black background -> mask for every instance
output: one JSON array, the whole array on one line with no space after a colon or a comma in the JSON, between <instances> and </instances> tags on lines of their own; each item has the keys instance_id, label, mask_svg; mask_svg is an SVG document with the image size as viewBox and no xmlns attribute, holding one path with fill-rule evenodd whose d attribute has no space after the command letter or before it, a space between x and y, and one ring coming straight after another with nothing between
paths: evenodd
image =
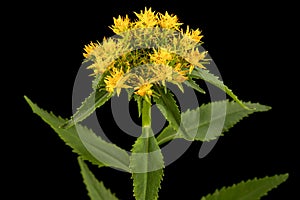
<instances>
[{"instance_id":1,"label":"black background","mask_svg":"<svg viewBox=\"0 0 300 200\"><path fill-rule=\"evenodd\" d=\"M292 7L280 4L269 4L263 5L251 2L237 4L184 0L186 1L164 0L159 1L125 0L111 1L103 3L81 2L69 4L53 3L18 3L9 5L10 13L1 16L4 36L2 44L5 44L3 61L4 75L2 79L4 91L2 98L3 108L9 112L1 132L5 136L2 142L2 161L5 190L13 200L18 196L33 199L88 199L77 162L77 157L40 118L33 114L23 97L25 94L41 107L67 118L72 114L71 99L74 80L83 58L82 54L84 45L92 41L101 40L105 36L113 36L112 31L107 27L113 24L112 17L128 14L132 17L134 11L139 11L146 6L160 12L175 13L183 23L193 28L199 27L204 35L204 48L208 51L220 70L224 81L242 100L261 103L272 107L271 111L255 114L237 124L225 137L220 138L212 152L202 159L197 158L201 143L195 141L185 154L172 164L166 167L159 199L197 199L225 185L229 186L243 180L285 173L291 174L287 181L272 191L263 199L295 199L298 193L294 188L299 184L299 167L297 118L298 108L293 105L297 100L296 96L297 90L292 88L297 85L292 77L294 65L289 64L292 58L291 49L289 48L293 16ZM97 177L121 199L132 199L132 182L129 175L112 169L90 166ZM100 110L106 116L103 120L112 126L108 105ZM120 146L123 141L124 135L114 141Z\"/></svg>"}]
</instances>

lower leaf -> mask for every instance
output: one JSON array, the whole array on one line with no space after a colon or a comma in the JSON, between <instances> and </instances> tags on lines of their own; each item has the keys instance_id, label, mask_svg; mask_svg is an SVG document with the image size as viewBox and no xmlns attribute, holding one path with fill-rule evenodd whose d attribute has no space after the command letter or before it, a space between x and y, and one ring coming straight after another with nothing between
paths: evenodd
<instances>
[{"instance_id":1,"label":"lower leaf","mask_svg":"<svg viewBox=\"0 0 300 200\"><path fill-rule=\"evenodd\" d=\"M163 170L164 166L163 157L156 139L154 136L151 126L151 106L147 100L143 100L142 109L142 133L140 137L136 141L132 149L132 154L130 158L130 167L132 174L134 189L134 195L136 198L136 200L156 200L158 197L158 192L160 188L160 184L162 180L163 174Z\"/></svg>"},{"instance_id":2,"label":"lower leaf","mask_svg":"<svg viewBox=\"0 0 300 200\"><path fill-rule=\"evenodd\" d=\"M72 148L74 152L80 155L82 159L87 160L98 166L108 166L118 168L123 170L129 173L129 156L126 151L122 149L114 144L106 142L102 138L98 136L90 129L82 125L78 124L67 129L61 128L59 127L67 121L59 117L57 117L53 114L45 111L32 102L29 98L25 97L26 100L31 107L34 113L40 116L46 123L50 125L53 129L66 144Z\"/></svg>"},{"instance_id":3,"label":"lower leaf","mask_svg":"<svg viewBox=\"0 0 300 200\"><path fill-rule=\"evenodd\" d=\"M116 198L114 194L112 194L110 190L105 188L104 184L103 183L98 181L91 171L89 169L82 159L78 158L79 165L81 169L81 173L83 177L84 182L88 191L88 194L91 199L92 200L118 200L118 198Z\"/></svg>"},{"instance_id":4,"label":"lower leaf","mask_svg":"<svg viewBox=\"0 0 300 200\"><path fill-rule=\"evenodd\" d=\"M270 177L265 177L265 178L249 180L245 182L243 181L230 187L224 187L220 190L217 190L213 193L201 198L201 200L224 200L233 199L254 200L259 199L263 196L264 196L271 190L276 187L283 182L288 178L288 174L285 174L281 175L277 175Z\"/></svg>"},{"instance_id":5,"label":"lower leaf","mask_svg":"<svg viewBox=\"0 0 300 200\"><path fill-rule=\"evenodd\" d=\"M130 160L130 166L132 173L133 182L134 188L134 195L137 200L153 200L158 198L158 192L160 188L160 184L162 180L164 163L163 162L163 157L156 140L152 132L151 128L143 128L143 133L136 141L134 145L132 150L132 154Z\"/></svg>"}]
</instances>

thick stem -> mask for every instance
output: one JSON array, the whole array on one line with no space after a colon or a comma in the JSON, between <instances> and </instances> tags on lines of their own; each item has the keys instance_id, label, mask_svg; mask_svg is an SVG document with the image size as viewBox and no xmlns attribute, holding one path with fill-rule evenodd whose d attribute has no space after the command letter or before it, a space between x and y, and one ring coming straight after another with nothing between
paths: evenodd
<instances>
[{"instance_id":1,"label":"thick stem","mask_svg":"<svg viewBox=\"0 0 300 200\"><path fill-rule=\"evenodd\" d=\"M148 101L144 100L143 99L142 108L142 127L151 127L151 105Z\"/></svg>"}]
</instances>

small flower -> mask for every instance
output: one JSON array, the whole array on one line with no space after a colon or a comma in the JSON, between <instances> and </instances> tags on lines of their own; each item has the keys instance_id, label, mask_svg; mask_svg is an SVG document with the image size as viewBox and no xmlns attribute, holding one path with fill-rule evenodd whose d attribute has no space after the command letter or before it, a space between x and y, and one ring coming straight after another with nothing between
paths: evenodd
<instances>
[{"instance_id":1,"label":"small flower","mask_svg":"<svg viewBox=\"0 0 300 200\"><path fill-rule=\"evenodd\" d=\"M190 75L196 66L204 68L204 64L206 52L199 52L197 47L202 37L200 29L193 30L188 27L185 31L179 29L182 24L179 21L177 16L166 12L163 14L146 8L138 13L134 12L137 18L136 22L130 19L127 14L125 17L119 16L113 19L114 23L110 28L115 34L122 34L122 37L103 39L103 43L91 43L85 46L85 51L84 56L93 63L88 68L94 70L93 74L101 78L101 82L104 78L104 89L110 93L114 92L119 96L121 89L130 88L135 94L149 100L156 95L156 87L166 87L166 83L171 83L176 85L183 91L182 83L192 77ZM143 47L136 49L132 44L133 38L137 45ZM177 30L182 34L175 33ZM156 48L152 48L154 43Z\"/></svg>"},{"instance_id":2,"label":"small flower","mask_svg":"<svg viewBox=\"0 0 300 200\"><path fill-rule=\"evenodd\" d=\"M91 69L95 72L91 75L97 75L102 74L106 71L110 69L111 66L114 66L114 63L118 61L116 60L119 56L124 54L130 50L126 47L118 42L111 38L105 39L107 38L104 38L102 43L97 45L99 46L92 52L93 57L91 60L93 63L86 68Z\"/></svg>"},{"instance_id":3,"label":"small flower","mask_svg":"<svg viewBox=\"0 0 300 200\"><path fill-rule=\"evenodd\" d=\"M106 76L104 81L106 85L106 90L111 93L112 93L117 86L119 81L123 77L124 73L122 69L123 68L119 69L118 69L114 67L113 66L110 73L111 74ZM117 93L119 93L118 90Z\"/></svg>"},{"instance_id":4,"label":"small flower","mask_svg":"<svg viewBox=\"0 0 300 200\"><path fill-rule=\"evenodd\" d=\"M199 52L198 48L197 50L193 49L193 50L187 53L186 52L185 58L191 65L193 67L195 65L201 68L202 68L206 69L205 68L201 63L201 61L204 61L208 59L205 59L206 55L207 55L207 51ZM191 69L190 67L190 74L193 69L193 68Z\"/></svg>"},{"instance_id":5,"label":"small flower","mask_svg":"<svg viewBox=\"0 0 300 200\"><path fill-rule=\"evenodd\" d=\"M200 35L201 33L201 32L198 27L196 30L192 30L192 28L190 32L189 27L188 25L185 34L183 30L181 30L181 33L184 35L197 42L201 42L200 41L203 36L204 35Z\"/></svg>"},{"instance_id":6,"label":"small flower","mask_svg":"<svg viewBox=\"0 0 300 200\"><path fill-rule=\"evenodd\" d=\"M163 28L179 30L179 26L183 24L184 23L178 23L178 17L175 15L169 15L167 11L166 10L165 15L164 15L160 13L159 14L159 18L160 18L159 22L158 22L161 28Z\"/></svg>"},{"instance_id":7,"label":"small flower","mask_svg":"<svg viewBox=\"0 0 300 200\"><path fill-rule=\"evenodd\" d=\"M154 63L159 64L167 64L168 61L172 60L173 57L172 54L167 51L163 49L159 49L157 52L154 48L154 53L152 54L150 54L150 61L151 59Z\"/></svg>"},{"instance_id":8,"label":"small flower","mask_svg":"<svg viewBox=\"0 0 300 200\"><path fill-rule=\"evenodd\" d=\"M152 12L150 7L148 11L146 7L143 13L143 11L142 10L141 13L138 13L134 12L136 16L137 16L139 20L135 22L135 27L140 28L144 28L155 27L158 23L158 17L156 13L155 15L155 11Z\"/></svg>"},{"instance_id":9,"label":"small flower","mask_svg":"<svg viewBox=\"0 0 300 200\"><path fill-rule=\"evenodd\" d=\"M109 28L113 30L114 33L119 34L129 29L131 24L130 19L129 19L127 14L125 18L124 18L119 15L118 18L113 18L114 23L115 24L110 27Z\"/></svg>"},{"instance_id":10,"label":"small flower","mask_svg":"<svg viewBox=\"0 0 300 200\"><path fill-rule=\"evenodd\" d=\"M147 83L145 84L135 88L134 89L138 91L134 92L136 94L142 96L146 96L144 95L150 96L154 93L153 92L151 88L153 85L149 83Z\"/></svg>"},{"instance_id":11,"label":"small flower","mask_svg":"<svg viewBox=\"0 0 300 200\"><path fill-rule=\"evenodd\" d=\"M187 70L183 70L182 68L182 64L180 63L178 63L174 68L175 71L179 74L183 76L186 76L187 72Z\"/></svg>"},{"instance_id":12,"label":"small flower","mask_svg":"<svg viewBox=\"0 0 300 200\"><path fill-rule=\"evenodd\" d=\"M85 45L84 49L85 53L83 53L83 56L86 58L88 58L91 54L99 45L99 43L95 43L91 42L89 43L91 44Z\"/></svg>"}]
</instances>

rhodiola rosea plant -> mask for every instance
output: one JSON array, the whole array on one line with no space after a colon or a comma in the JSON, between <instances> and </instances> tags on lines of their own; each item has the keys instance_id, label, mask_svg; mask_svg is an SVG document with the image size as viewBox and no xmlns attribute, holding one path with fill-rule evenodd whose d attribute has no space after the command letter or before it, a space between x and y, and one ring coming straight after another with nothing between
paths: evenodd
<instances>
[{"instance_id":1,"label":"rhodiola rosea plant","mask_svg":"<svg viewBox=\"0 0 300 200\"><path fill-rule=\"evenodd\" d=\"M167 169L162 147L175 140L199 141L203 142L216 140L242 119L253 113L267 111L271 108L262 104L241 101L218 77L208 69L212 61L202 46L202 37L200 29L192 29L187 25L184 29L177 16L167 12L161 13L146 8L135 15L137 19L130 19L127 15L123 17L113 18L114 23L110 28L116 35L110 38L104 38L102 42L92 42L84 47L84 60L94 79L91 85L93 91L82 103L75 113L68 119L61 118L40 108L25 96L26 100L34 112L41 117L78 156L78 161L85 184L90 198L94 200L118 200L118 193L114 194L100 181L96 179L86 162L102 167L111 167L131 174L133 185L133 196L138 200L146 200L158 199L164 172ZM136 101L137 109L142 122L141 132L129 152L104 139L88 127L81 123L113 97L118 97L123 92L127 93L129 101ZM217 190L213 193L202 197L195 197L203 200L232 199L258 199L287 179L287 174L278 175L245 181ZM223 99L214 101L192 108L181 110L175 95L170 85L175 85L183 94L189 88L206 96L207 89L200 88L201 82L208 83L223 92L233 100ZM158 135L154 134L151 108L153 104L157 106L168 123ZM191 98L187 94L184 98Z\"/></svg>"}]
</instances>

